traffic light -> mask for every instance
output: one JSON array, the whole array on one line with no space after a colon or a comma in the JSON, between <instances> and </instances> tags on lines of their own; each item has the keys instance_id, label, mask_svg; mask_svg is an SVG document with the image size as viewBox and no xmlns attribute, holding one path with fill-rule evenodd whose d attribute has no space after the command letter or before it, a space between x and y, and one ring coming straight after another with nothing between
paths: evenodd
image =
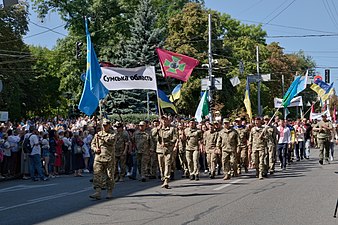
<instances>
[{"instance_id":1,"label":"traffic light","mask_svg":"<svg viewBox=\"0 0 338 225\"><path fill-rule=\"evenodd\" d=\"M82 48L83 43L81 42L76 42L76 59L79 59L82 55L81 46Z\"/></svg>"},{"instance_id":2,"label":"traffic light","mask_svg":"<svg viewBox=\"0 0 338 225\"><path fill-rule=\"evenodd\" d=\"M326 83L330 83L330 70L329 69L325 69L325 81Z\"/></svg>"}]
</instances>

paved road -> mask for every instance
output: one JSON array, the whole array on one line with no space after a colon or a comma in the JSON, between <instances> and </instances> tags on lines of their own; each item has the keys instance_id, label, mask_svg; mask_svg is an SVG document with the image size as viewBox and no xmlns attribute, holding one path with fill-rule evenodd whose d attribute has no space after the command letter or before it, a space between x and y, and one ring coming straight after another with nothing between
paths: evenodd
<instances>
[{"instance_id":1,"label":"paved road","mask_svg":"<svg viewBox=\"0 0 338 225\"><path fill-rule=\"evenodd\" d=\"M265 224L325 225L338 224L338 219L332 218L338 196L338 162L322 166L318 164L318 150L312 150L313 157L309 160L305 160L293 164L284 172L279 171L271 177L260 181L254 178L254 170L247 175L224 182L221 178L212 180L202 176L201 181L192 181L181 179L170 183L172 188L168 190L161 188L158 179L144 183L128 180L122 183L118 183L114 192L115 199L96 201L87 198L92 191L89 181L90 175L81 178L69 176L64 176L45 182L34 182L27 180L17 180L0 183L0 224L8 225L13 224L89 224L155 224L229 224L233 225L254 224L260 225Z\"/></svg>"}]
</instances>

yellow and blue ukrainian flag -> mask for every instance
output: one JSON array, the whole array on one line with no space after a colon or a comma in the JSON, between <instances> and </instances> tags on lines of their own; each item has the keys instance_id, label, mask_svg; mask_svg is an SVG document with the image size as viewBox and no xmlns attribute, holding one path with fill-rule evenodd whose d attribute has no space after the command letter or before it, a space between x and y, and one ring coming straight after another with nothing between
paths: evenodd
<instances>
[{"instance_id":1,"label":"yellow and blue ukrainian flag","mask_svg":"<svg viewBox=\"0 0 338 225\"><path fill-rule=\"evenodd\" d=\"M159 104L161 108L170 108L176 112L177 114L177 111L175 105L171 102L167 96L162 90L158 89L158 98Z\"/></svg>"},{"instance_id":2,"label":"yellow and blue ukrainian flag","mask_svg":"<svg viewBox=\"0 0 338 225\"><path fill-rule=\"evenodd\" d=\"M88 28L87 19L85 19L85 24L87 40L87 67L84 87L80 102L78 108L84 113L89 116L93 114L97 108L99 104L99 100L105 98L109 91L100 81L102 74L101 68L91 41L90 34Z\"/></svg>"},{"instance_id":3,"label":"yellow and blue ukrainian flag","mask_svg":"<svg viewBox=\"0 0 338 225\"><path fill-rule=\"evenodd\" d=\"M173 90L170 96L170 101L173 102L176 100L178 100L181 96L181 92L182 84L178 84Z\"/></svg>"}]
</instances>

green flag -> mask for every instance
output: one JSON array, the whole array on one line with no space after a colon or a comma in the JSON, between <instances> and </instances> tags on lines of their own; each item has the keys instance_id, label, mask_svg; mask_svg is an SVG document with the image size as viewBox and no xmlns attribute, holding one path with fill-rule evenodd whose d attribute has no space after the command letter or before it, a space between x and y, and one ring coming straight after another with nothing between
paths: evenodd
<instances>
[{"instance_id":1,"label":"green flag","mask_svg":"<svg viewBox=\"0 0 338 225\"><path fill-rule=\"evenodd\" d=\"M209 92L205 91L200 101L197 109L195 115L196 120L199 122L201 122L203 118L204 117L209 114L209 108L208 97L208 93Z\"/></svg>"}]
</instances>

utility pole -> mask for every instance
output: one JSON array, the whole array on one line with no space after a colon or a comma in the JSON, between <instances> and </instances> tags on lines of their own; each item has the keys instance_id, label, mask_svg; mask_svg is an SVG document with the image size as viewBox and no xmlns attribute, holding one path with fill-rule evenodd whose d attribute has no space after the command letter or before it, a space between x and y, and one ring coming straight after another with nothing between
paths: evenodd
<instances>
[{"instance_id":1,"label":"utility pole","mask_svg":"<svg viewBox=\"0 0 338 225\"><path fill-rule=\"evenodd\" d=\"M210 103L214 102L213 101L213 91L215 88L215 80L212 74L212 47L211 42L212 38L211 27L211 14L209 14L208 17L208 59L209 63L208 68L209 82L210 82L208 90L209 90L209 117L211 123L213 121L212 108Z\"/></svg>"},{"instance_id":2,"label":"utility pole","mask_svg":"<svg viewBox=\"0 0 338 225\"><path fill-rule=\"evenodd\" d=\"M285 93L284 86L284 75L282 75L282 98L283 98ZM286 108L284 108L283 112L284 110L284 121L286 118Z\"/></svg>"},{"instance_id":3,"label":"utility pole","mask_svg":"<svg viewBox=\"0 0 338 225\"><path fill-rule=\"evenodd\" d=\"M258 83L257 87L258 95L258 116L261 116L262 115L261 108L261 98L260 94L261 77L259 69L259 46L256 46L256 63L257 69Z\"/></svg>"}]
</instances>

